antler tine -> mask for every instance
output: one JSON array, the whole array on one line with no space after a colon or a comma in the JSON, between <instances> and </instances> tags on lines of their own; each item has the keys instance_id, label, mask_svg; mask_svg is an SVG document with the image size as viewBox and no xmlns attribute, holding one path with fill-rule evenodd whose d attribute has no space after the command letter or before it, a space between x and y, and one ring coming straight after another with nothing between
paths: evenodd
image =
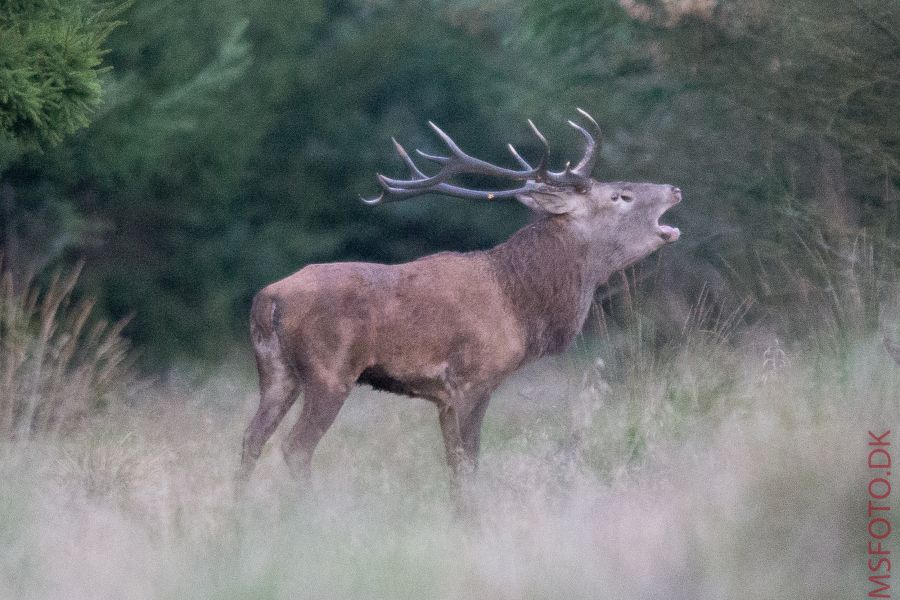
<instances>
[{"instance_id":1,"label":"antler tine","mask_svg":"<svg viewBox=\"0 0 900 600\"><path fill-rule=\"evenodd\" d=\"M545 150L549 151L549 144L545 136L539 130L531 119L527 119L527 122L534 134L538 137L542 144L545 148Z\"/></svg>"},{"instance_id":2,"label":"antler tine","mask_svg":"<svg viewBox=\"0 0 900 600\"><path fill-rule=\"evenodd\" d=\"M594 128L596 132L598 137L602 137L602 132L600 127L596 120L586 111L580 107L576 107L576 111L589 121L589 122Z\"/></svg>"},{"instance_id":3,"label":"antler tine","mask_svg":"<svg viewBox=\"0 0 900 600\"><path fill-rule=\"evenodd\" d=\"M586 111L580 108L576 108L577 112L583 116L593 127L596 133L598 139L596 139L586 130L572 121L568 121L570 125L578 130L587 139L587 144L584 156L573 171L578 174L590 177L596 158L596 150L602 143L602 132L600 126L592 116Z\"/></svg>"},{"instance_id":4,"label":"antler tine","mask_svg":"<svg viewBox=\"0 0 900 600\"><path fill-rule=\"evenodd\" d=\"M432 129L444 142L454 155L461 157L468 157L455 142L454 140L432 121L428 121L428 124Z\"/></svg>"},{"instance_id":5,"label":"antler tine","mask_svg":"<svg viewBox=\"0 0 900 600\"><path fill-rule=\"evenodd\" d=\"M435 162L441 164L446 164L453 159L450 157L446 157L434 155L429 154L419 149L415 149L416 153L430 161Z\"/></svg>"},{"instance_id":6,"label":"antler tine","mask_svg":"<svg viewBox=\"0 0 900 600\"><path fill-rule=\"evenodd\" d=\"M583 157L572 171L576 173L587 174L589 174L590 169L593 165L596 142L592 135L587 130L571 120L567 121L571 127L575 129L585 137L586 143L585 153ZM588 168L588 172L584 173L583 169Z\"/></svg>"},{"instance_id":7,"label":"antler tine","mask_svg":"<svg viewBox=\"0 0 900 600\"><path fill-rule=\"evenodd\" d=\"M385 192L383 192L377 196L371 197L365 197L359 194L359 199L364 203L368 205L373 205L371 206L382 204L385 196Z\"/></svg>"},{"instance_id":8,"label":"antler tine","mask_svg":"<svg viewBox=\"0 0 900 600\"><path fill-rule=\"evenodd\" d=\"M525 168L531 170L534 168L519 154L510 142L507 146L509 150L516 160Z\"/></svg>"},{"instance_id":9,"label":"antler tine","mask_svg":"<svg viewBox=\"0 0 900 600\"><path fill-rule=\"evenodd\" d=\"M415 164L405 149L393 136L391 139L397 152L414 175L420 178L428 178Z\"/></svg>"},{"instance_id":10,"label":"antler tine","mask_svg":"<svg viewBox=\"0 0 900 600\"><path fill-rule=\"evenodd\" d=\"M549 144L546 138L531 119L527 119L527 123L532 131L542 144L544 151L538 165L535 169L535 179L538 181L542 181L546 179L548 174L547 167L547 162L549 159Z\"/></svg>"}]
</instances>

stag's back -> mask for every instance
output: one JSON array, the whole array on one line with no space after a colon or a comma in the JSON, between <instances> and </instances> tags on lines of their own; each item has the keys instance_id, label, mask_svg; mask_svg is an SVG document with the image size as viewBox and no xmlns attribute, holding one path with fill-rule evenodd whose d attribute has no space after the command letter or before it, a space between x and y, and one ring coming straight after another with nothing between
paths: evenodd
<instances>
[{"instance_id":1,"label":"stag's back","mask_svg":"<svg viewBox=\"0 0 900 600\"><path fill-rule=\"evenodd\" d=\"M399 265L383 265L368 263L336 263L311 265L261 291L255 303L272 309L254 311L253 319L263 319L255 328L273 330L289 359L301 373L312 370L333 380L357 379L383 389L415 395L443 395L439 388L452 388L456 382L473 387L493 385L519 365L525 355L523 326L498 282L494 267L484 252L466 253L442 253Z\"/></svg>"}]
</instances>

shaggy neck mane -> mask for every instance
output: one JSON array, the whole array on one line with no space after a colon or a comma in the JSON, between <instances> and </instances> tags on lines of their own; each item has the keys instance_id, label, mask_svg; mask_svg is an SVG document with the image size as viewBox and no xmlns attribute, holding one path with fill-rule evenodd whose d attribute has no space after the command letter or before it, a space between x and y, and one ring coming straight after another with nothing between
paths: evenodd
<instances>
[{"instance_id":1,"label":"shaggy neck mane","mask_svg":"<svg viewBox=\"0 0 900 600\"><path fill-rule=\"evenodd\" d=\"M594 291L595 285L587 273L586 265L588 248L586 241L573 231L567 216L546 217L521 229L505 242L487 251L496 269L496 276L526 331L526 361L550 354L561 352L570 344L583 326Z\"/></svg>"}]
</instances>

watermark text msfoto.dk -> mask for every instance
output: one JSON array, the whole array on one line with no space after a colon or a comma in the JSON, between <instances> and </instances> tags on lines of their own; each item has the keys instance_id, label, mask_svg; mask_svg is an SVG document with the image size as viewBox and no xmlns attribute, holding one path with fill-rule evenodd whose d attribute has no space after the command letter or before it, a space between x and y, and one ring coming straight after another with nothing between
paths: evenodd
<instances>
[{"instance_id":1,"label":"watermark text msfoto.dk","mask_svg":"<svg viewBox=\"0 0 900 600\"><path fill-rule=\"evenodd\" d=\"M867 488L867 541L868 565L870 588L867 595L870 598L891 598L891 561L888 540L892 530L890 497L891 493L890 477L891 473L891 454L890 429L880 434L869 431L867 464L869 471L869 480Z\"/></svg>"}]
</instances>

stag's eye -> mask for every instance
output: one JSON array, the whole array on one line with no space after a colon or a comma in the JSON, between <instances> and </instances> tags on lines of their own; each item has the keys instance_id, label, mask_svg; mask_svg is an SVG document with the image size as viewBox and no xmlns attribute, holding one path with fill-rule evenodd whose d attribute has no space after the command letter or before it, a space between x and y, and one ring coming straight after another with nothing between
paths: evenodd
<instances>
[{"instance_id":1,"label":"stag's eye","mask_svg":"<svg viewBox=\"0 0 900 600\"><path fill-rule=\"evenodd\" d=\"M623 201L627 202L631 202L633 200L633 196L632 195L623 193L620 197Z\"/></svg>"}]
</instances>

